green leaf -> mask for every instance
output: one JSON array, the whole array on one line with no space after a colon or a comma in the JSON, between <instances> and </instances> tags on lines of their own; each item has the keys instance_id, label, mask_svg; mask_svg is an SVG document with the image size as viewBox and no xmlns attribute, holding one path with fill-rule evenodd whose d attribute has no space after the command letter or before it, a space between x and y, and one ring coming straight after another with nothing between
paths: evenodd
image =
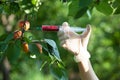
<instances>
[{"instance_id":1,"label":"green leaf","mask_svg":"<svg viewBox=\"0 0 120 80\"><path fill-rule=\"evenodd\" d=\"M111 15L113 13L113 9L112 9L111 5L106 2L99 2L101 3L95 6L97 10L106 15Z\"/></svg>"},{"instance_id":2,"label":"green leaf","mask_svg":"<svg viewBox=\"0 0 120 80\"><path fill-rule=\"evenodd\" d=\"M40 54L39 50L35 43L30 43L29 45L29 49L31 53L38 55Z\"/></svg>"},{"instance_id":3,"label":"green leaf","mask_svg":"<svg viewBox=\"0 0 120 80\"><path fill-rule=\"evenodd\" d=\"M90 20L92 16L91 14L91 10L88 10L86 11L89 18Z\"/></svg>"},{"instance_id":4,"label":"green leaf","mask_svg":"<svg viewBox=\"0 0 120 80\"><path fill-rule=\"evenodd\" d=\"M114 0L117 1L120 5L120 0Z\"/></svg>"},{"instance_id":5,"label":"green leaf","mask_svg":"<svg viewBox=\"0 0 120 80\"><path fill-rule=\"evenodd\" d=\"M10 62L16 62L14 61L18 60L21 50L21 41L20 40L16 40L16 42L10 43L9 42L8 48L6 52L8 59Z\"/></svg>"},{"instance_id":6,"label":"green leaf","mask_svg":"<svg viewBox=\"0 0 120 80\"><path fill-rule=\"evenodd\" d=\"M48 53L49 53L47 45L43 42L41 43L42 47L43 54L47 55L48 57Z\"/></svg>"},{"instance_id":7,"label":"green leaf","mask_svg":"<svg viewBox=\"0 0 120 80\"><path fill-rule=\"evenodd\" d=\"M81 9L80 9L75 16L75 19L79 18L85 14L88 8L89 7L85 7Z\"/></svg>"},{"instance_id":8,"label":"green leaf","mask_svg":"<svg viewBox=\"0 0 120 80\"><path fill-rule=\"evenodd\" d=\"M37 0L31 0L31 2L34 6L35 4L36 6Z\"/></svg>"},{"instance_id":9,"label":"green leaf","mask_svg":"<svg viewBox=\"0 0 120 80\"><path fill-rule=\"evenodd\" d=\"M43 61L45 62L41 62L40 68L40 72L43 68L47 63L47 61Z\"/></svg>"},{"instance_id":10,"label":"green leaf","mask_svg":"<svg viewBox=\"0 0 120 80\"><path fill-rule=\"evenodd\" d=\"M32 42L33 38L34 38L32 33L30 32L24 32L24 40L29 43Z\"/></svg>"},{"instance_id":11,"label":"green leaf","mask_svg":"<svg viewBox=\"0 0 120 80\"><path fill-rule=\"evenodd\" d=\"M58 67L64 69L65 66L63 62L57 62Z\"/></svg>"},{"instance_id":12,"label":"green leaf","mask_svg":"<svg viewBox=\"0 0 120 80\"><path fill-rule=\"evenodd\" d=\"M72 16L73 16L79 11L80 7L78 3L79 3L79 0L73 0L69 6L69 14L67 15Z\"/></svg>"},{"instance_id":13,"label":"green leaf","mask_svg":"<svg viewBox=\"0 0 120 80\"><path fill-rule=\"evenodd\" d=\"M0 62L2 60L5 55L5 51L6 51L8 47L8 43L5 42L6 39L7 41L9 34L7 32L5 35L4 33L1 37L0 35L0 42L1 40L0 45Z\"/></svg>"},{"instance_id":14,"label":"green leaf","mask_svg":"<svg viewBox=\"0 0 120 80\"><path fill-rule=\"evenodd\" d=\"M0 36L0 41L4 41L8 35L7 33Z\"/></svg>"},{"instance_id":15,"label":"green leaf","mask_svg":"<svg viewBox=\"0 0 120 80\"><path fill-rule=\"evenodd\" d=\"M94 1L92 0L80 0L79 2L79 6L83 8L86 7L87 7Z\"/></svg>"},{"instance_id":16,"label":"green leaf","mask_svg":"<svg viewBox=\"0 0 120 80\"><path fill-rule=\"evenodd\" d=\"M5 42L7 42L11 40L12 38L13 40L13 37L14 33L10 33L10 35L9 33L5 40Z\"/></svg>"},{"instance_id":17,"label":"green leaf","mask_svg":"<svg viewBox=\"0 0 120 80\"><path fill-rule=\"evenodd\" d=\"M25 1L21 1L19 4L20 7L26 14L31 13L31 12L33 8L33 4L32 6L31 0L23 0Z\"/></svg>"},{"instance_id":18,"label":"green leaf","mask_svg":"<svg viewBox=\"0 0 120 80\"><path fill-rule=\"evenodd\" d=\"M69 8L69 16L75 16L75 18L78 18L84 15L87 10L89 5L94 1L92 0L73 0L70 5Z\"/></svg>"},{"instance_id":19,"label":"green leaf","mask_svg":"<svg viewBox=\"0 0 120 80\"><path fill-rule=\"evenodd\" d=\"M3 9L3 5L0 5L0 12L2 15Z\"/></svg>"},{"instance_id":20,"label":"green leaf","mask_svg":"<svg viewBox=\"0 0 120 80\"><path fill-rule=\"evenodd\" d=\"M32 40L30 38L24 37L23 36L23 40L28 43L32 42ZM31 36L31 38L32 38L32 37Z\"/></svg>"},{"instance_id":21,"label":"green leaf","mask_svg":"<svg viewBox=\"0 0 120 80\"><path fill-rule=\"evenodd\" d=\"M20 11L20 7L19 7L18 3L14 2L11 2L10 5L9 9L13 9L9 11L12 13L15 13L19 11Z\"/></svg>"},{"instance_id":22,"label":"green leaf","mask_svg":"<svg viewBox=\"0 0 120 80\"><path fill-rule=\"evenodd\" d=\"M2 59L3 59L5 55L5 51L7 50L8 46L8 44L3 42L0 42L0 63Z\"/></svg>"},{"instance_id":23,"label":"green leaf","mask_svg":"<svg viewBox=\"0 0 120 80\"><path fill-rule=\"evenodd\" d=\"M58 60L61 61L61 60L58 49L55 42L53 40L49 39L45 39L44 41L48 44L48 48L50 53Z\"/></svg>"},{"instance_id":24,"label":"green leaf","mask_svg":"<svg viewBox=\"0 0 120 80\"><path fill-rule=\"evenodd\" d=\"M4 42L0 42L0 52L5 52L8 46L8 44Z\"/></svg>"},{"instance_id":25,"label":"green leaf","mask_svg":"<svg viewBox=\"0 0 120 80\"><path fill-rule=\"evenodd\" d=\"M51 64L53 65L50 65L50 73L58 80L68 80L68 77L65 69L59 67L55 64Z\"/></svg>"},{"instance_id":26,"label":"green leaf","mask_svg":"<svg viewBox=\"0 0 120 80\"><path fill-rule=\"evenodd\" d=\"M120 6L118 6L114 13L115 14L120 14Z\"/></svg>"},{"instance_id":27,"label":"green leaf","mask_svg":"<svg viewBox=\"0 0 120 80\"><path fill-rule=\"evenodd\" d=\"M112 3L112 7L115 8L117 8L120 4L120 2L116 0Z\"/></svg>"},{"instance_id":28,"label":"green leaf","mask_svg":"<svg viewBox=\"0 0 120 80\"><path fill-rule=\"evenodd\" d=\"M0 36L0 41L4 41L6 43L13 39L13 35L15 34L11 33L5 33L7 34L2 34L4 35Z\"/></svg>"}]
</instances>

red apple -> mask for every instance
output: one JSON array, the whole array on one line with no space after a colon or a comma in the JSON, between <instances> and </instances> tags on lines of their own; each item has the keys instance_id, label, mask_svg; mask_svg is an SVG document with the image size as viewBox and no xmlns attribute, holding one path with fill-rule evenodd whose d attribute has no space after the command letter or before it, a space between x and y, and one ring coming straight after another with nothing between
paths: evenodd
<instances>
[{"instance_id":1,"label":"red apple","mask_svg":"<svg viewBox=\"0 0 120 80\"><path fill-rule=\"evenodd\" d=\"M19 22L19 26L22 30L22 28L26 31L30 28L30 24L29 21L21 21Z\"/></svg>"}]
</instances>

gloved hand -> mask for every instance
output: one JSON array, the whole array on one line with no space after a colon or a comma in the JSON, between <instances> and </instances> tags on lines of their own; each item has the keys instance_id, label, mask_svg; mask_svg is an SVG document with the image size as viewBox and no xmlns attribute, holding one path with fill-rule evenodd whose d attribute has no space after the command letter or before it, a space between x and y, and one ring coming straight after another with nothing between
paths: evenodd
<instances>
[{"instance_id":1,"label":"gloved hand","mask_svg":"<svg viewBox=\"0 0 120 80\"><path fill-rule=\"evenodd\" d=\"M63 47L67 49L73 53L74 55L75 61L78 62L82 62L84 67L88 67L85 65L88 65L88 62L87 61L89 60L90 56L89 52L87 51L87 47L89 39L91 33L91 29L90 25L87 25L87 27L85 31L81 34L77 34L77 33L71 30L67 22L64 22L61 27L61 29L58 33L58 37L60 41L60 43L62 46Z\"/></svg>"}]
</instances>

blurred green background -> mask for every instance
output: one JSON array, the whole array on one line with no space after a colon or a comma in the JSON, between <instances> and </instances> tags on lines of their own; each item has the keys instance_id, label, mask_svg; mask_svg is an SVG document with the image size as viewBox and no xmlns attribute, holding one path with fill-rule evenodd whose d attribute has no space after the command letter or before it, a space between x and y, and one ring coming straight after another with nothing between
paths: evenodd
<instances>
[{"instance_id":1,"label":"blurred green background","mask_svg":"<svg viewBox=\"0 0 120 80\"><path fill-rule=\"evenodd\" d=\"M88 51L90 52L91 56L90 60L95 71L100 80L120 80L120 15L113 15L107 16L101 13L94 8L93 9L91 12L91 16L89 16L86 14L85 14L81 17L77 19L76 19L72 16L68 16L69 10L69 6L68 8L69 3L63 3L59 0L41 0L42 2L38 11L28 15L27 21L28 20L29 20L31 24L31 30L28 32L26 32L26 36L33 36L33 39L42 39L46 38L53 39L56 43L58 47L60 54L61 57L63 61L64 64L65 62L65 67L67 70L67 72L70 80L71 79L75 77L77 78L72 80L76 80L79 79L77 62L76 64L74 60L73 59L73 55L69 52L61 47L59 43L59 41L57 37L57 32L45 32L32 30L32 29L42 25L42 24L51 25L62 25L63 22L66 21L68 22L70 26L77 26L86 27L87 24L91 24L92 28L92 32L88 47ZM21 51L20 60L10 64L11 67L10 72L10 76L11 80L21 80L22 77L22 80L54 80L54 78L49 72L48 65L44 65L46 66L40 72L40 62L36 60L32 59L28 59ZM13 12L10 12L9 9L9 8L5 11L10 13L6 13L0 14L0 18L2 19L3 14L4 16L5 14L8 19L11 14L15 16L14 21L13 19L10 23L13 27L12 31L16 30L18 28L17 24L19 20L23 20L24 13L23 15L22 12L18 11L17 13ZM2 20L0 20L0 35L4 34L5 33L4 28L6 25L3 24ZM2 73L0 73L0 80L2 80ZM3 5L0 4L1 9ZM13 8L15 6L14 4Z\"/></svg>"}]
</instances>

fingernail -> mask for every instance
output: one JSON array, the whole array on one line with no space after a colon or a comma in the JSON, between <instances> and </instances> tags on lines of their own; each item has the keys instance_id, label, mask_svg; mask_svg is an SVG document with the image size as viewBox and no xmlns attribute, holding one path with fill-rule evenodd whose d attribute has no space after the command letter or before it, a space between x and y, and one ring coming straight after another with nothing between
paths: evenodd
<instances>
[{"instance_id":1,"label":"fingernail","mask_svg":"<svg viewBox=\"0 0 120 80\"><path fill-rule=\"evenodd\" d=\"M61 25L64 26L69 26L67 22L65 22Z\"/></svg>"}]
</instances>

